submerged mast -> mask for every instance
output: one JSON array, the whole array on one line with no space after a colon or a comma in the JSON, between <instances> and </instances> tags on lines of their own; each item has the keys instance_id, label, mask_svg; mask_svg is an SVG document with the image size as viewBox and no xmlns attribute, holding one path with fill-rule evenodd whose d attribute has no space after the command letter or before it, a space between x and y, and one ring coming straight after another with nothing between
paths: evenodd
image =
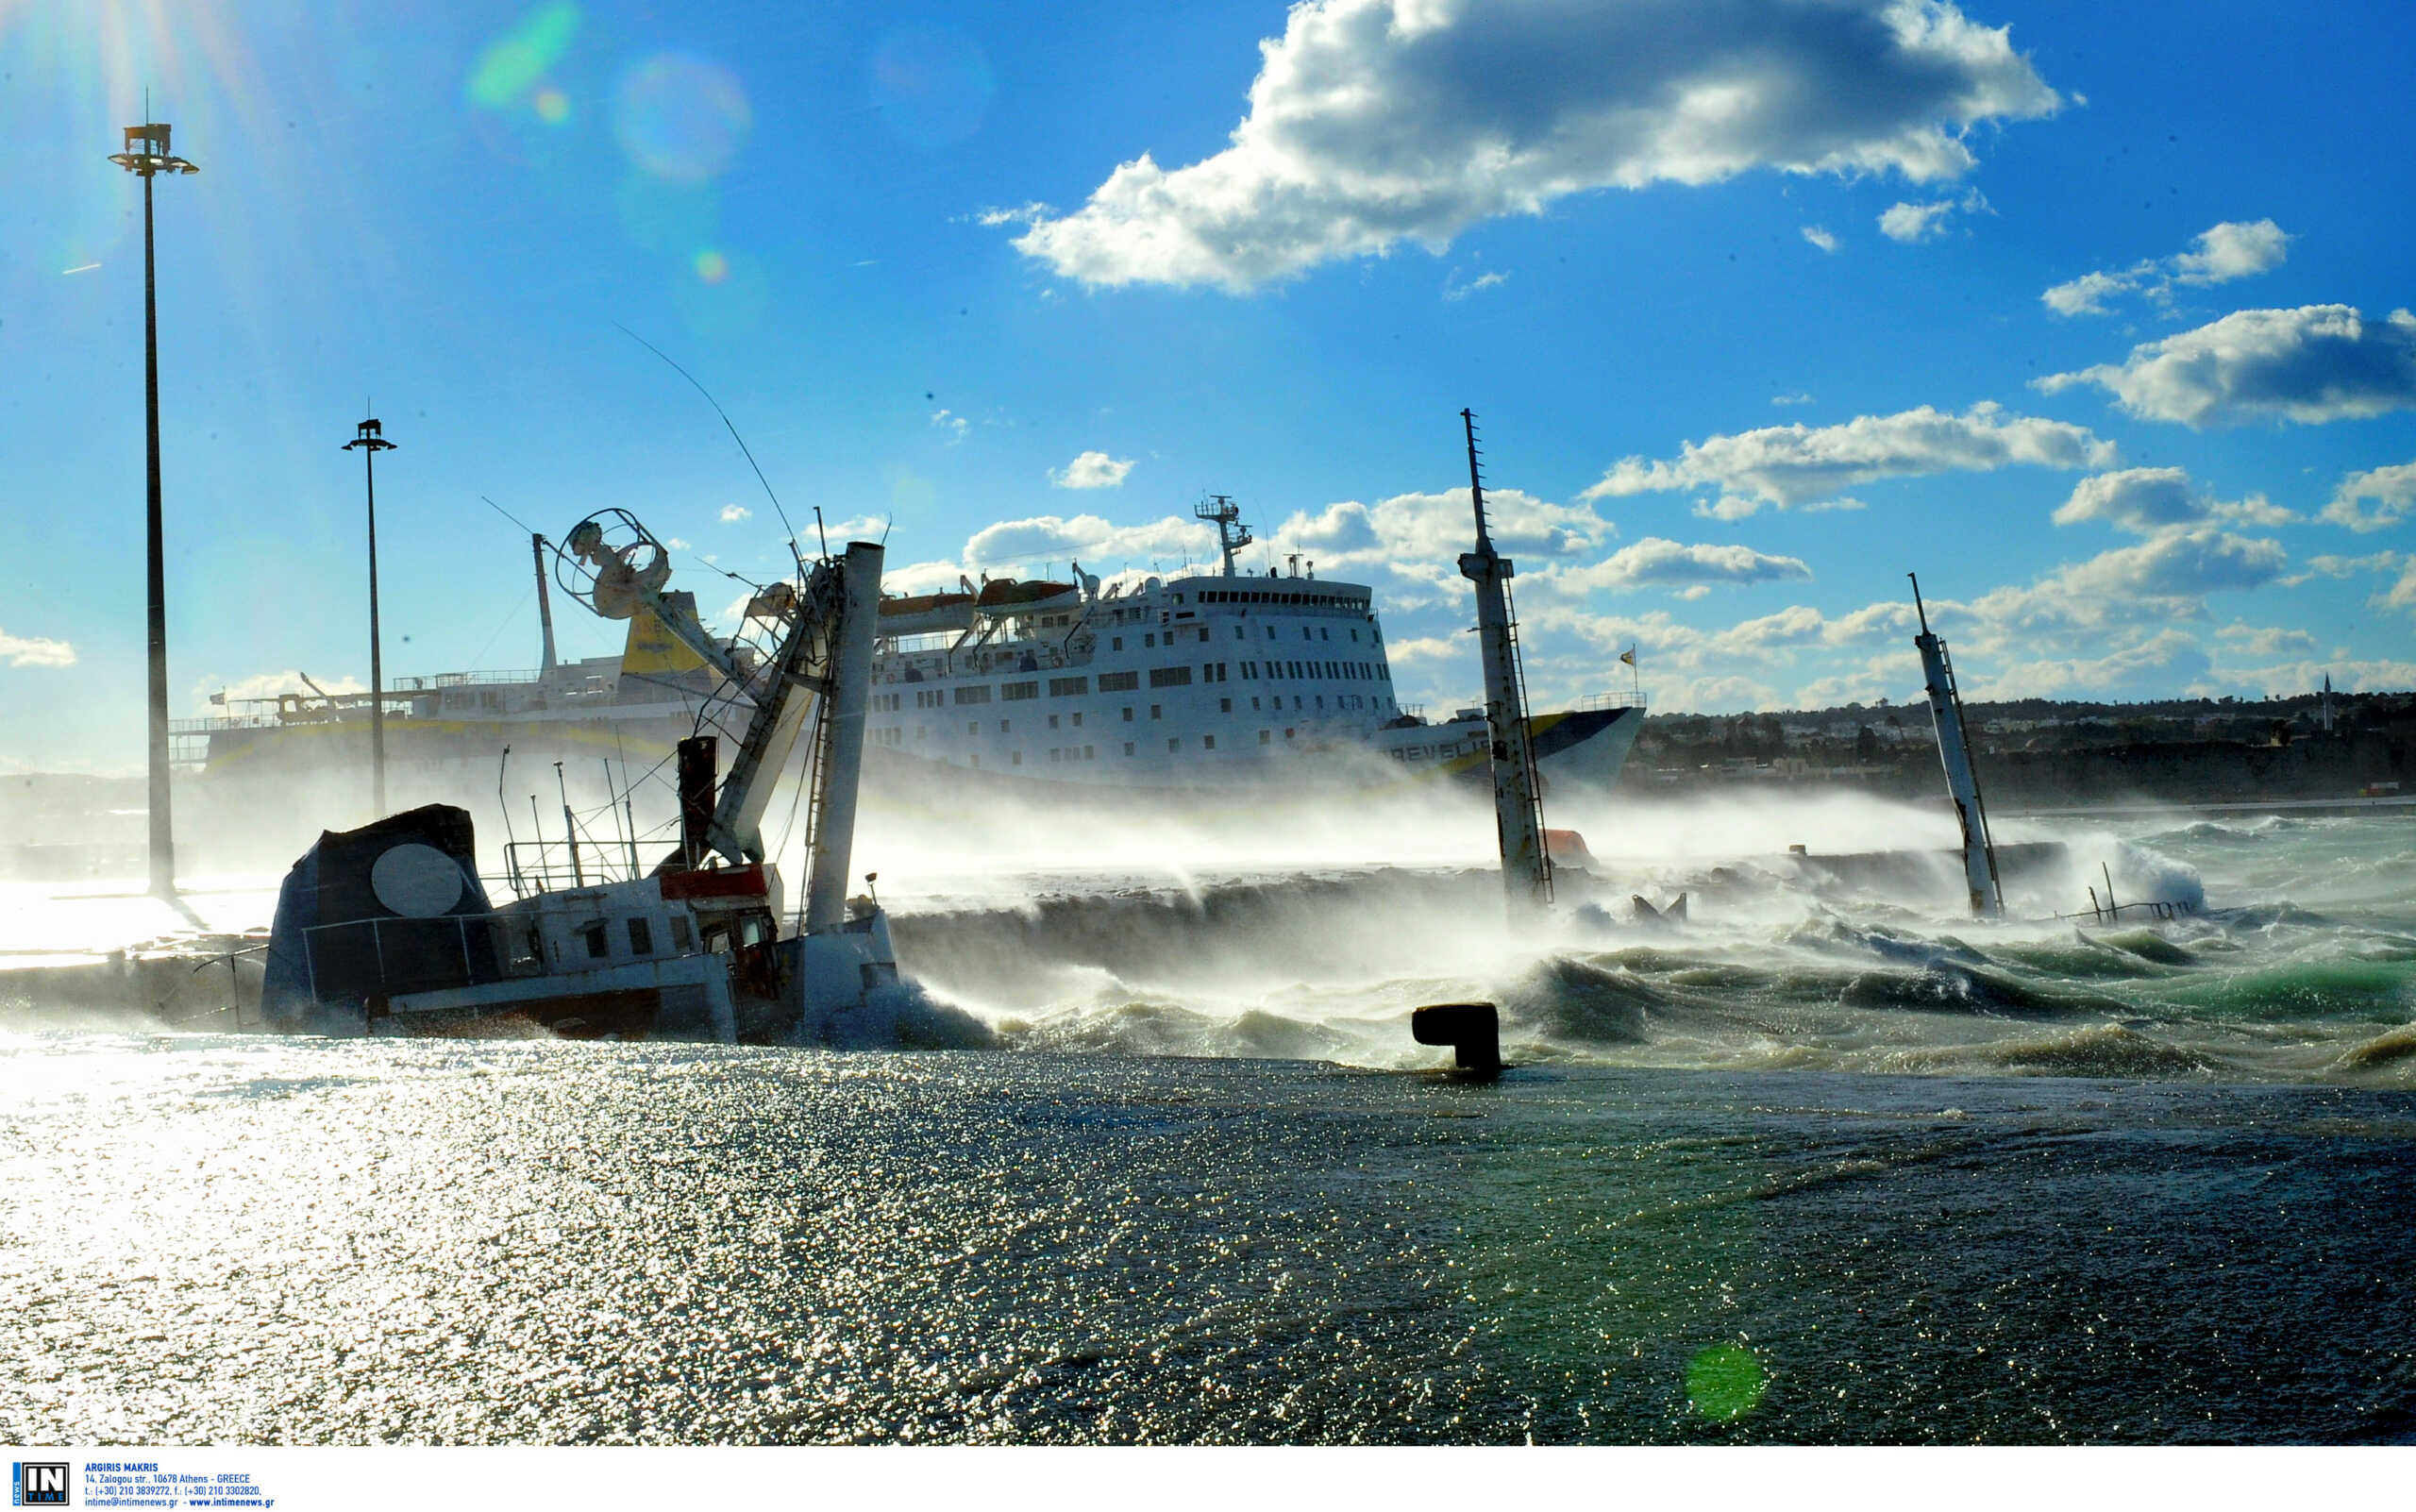
<instances>
[{"instance_id":1,"label":"submerged mast","mask_svg":"<svg viewBox=\"0 0 2416 1512\"><path fill-rule=\"evenodd\" d=\"M1916 578L1910 573L1921 629L1915 642L1922 659L1926 693L1934 720L1938 744L1950 792L1962 831L1964 866L1971 912L1980 916L1998 916L2003 911L2002 892L1985 812L1971 758L1959 697L1945 643L1929 630Z\"/></svg>"},{"instance_id":2,"label":"submerged mast","mask_svg":"<svg viewBox=\"0 0 2416 1512\"><path fill-rule=\"evenodd\" d=\"M1514 576L1514 563L1499 555L1490 540L1471 411L1461 411L1466 435L1476 531L1476 549L1458 558L1462 574L1475 583L1502 870L1506 896L1513 912L1545 906L1552 899L1552 867L1544 841L1540 794L1529 730L1515 617L1506 582Z\"/></svg>"}]
</instances>

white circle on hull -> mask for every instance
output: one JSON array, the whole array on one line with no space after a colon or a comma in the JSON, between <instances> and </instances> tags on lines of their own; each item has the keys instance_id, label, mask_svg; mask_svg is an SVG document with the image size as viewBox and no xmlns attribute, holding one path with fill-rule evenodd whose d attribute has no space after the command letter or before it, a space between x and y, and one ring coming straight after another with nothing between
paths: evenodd
<instances>
[{"instance_id":1,"label":"white circle on hull","mask_svg":"<svg viewBox=\"0 0 2416 1512\"><path fill-rule=\"evenodd\" d=\"M386 850L374 864L370 877L374 892L379 902L395 914L408 917L431 917L444 915L459 904L464 888L461 865L445 852L419 843L404 843Z\"/></svg>"}]
</instances>

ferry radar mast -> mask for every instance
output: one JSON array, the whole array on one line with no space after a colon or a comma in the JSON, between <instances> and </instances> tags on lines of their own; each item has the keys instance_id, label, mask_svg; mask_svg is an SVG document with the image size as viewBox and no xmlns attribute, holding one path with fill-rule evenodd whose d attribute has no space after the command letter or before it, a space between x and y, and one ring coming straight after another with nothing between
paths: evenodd
<instances>
[{"instance_id":1,"label":"ferry radar mast","mask_svg":"<svg viewBox=\"0 0 2416 1512\"><path fill-rule=\"evenodd\" d=\"M1959 697L1945 643L1930 630L1915 575L1910 574L1921 630L1915 641L1923 664L1925 690L1932 712L1939 752L1962 832L1964 866L1971 912L1975 916L2001 916L2003 900L1991 839L1970 753Z\"/></svg>"},{"instance_id":2,"label":"ferry radar mast","mask_svg":"<svg viewBox=\"0 0 2416 1512\"><path fill-rule=\"evenodd\" d=\"M1543 908L1553 899L1552 865L1544 838L1540 791L1527 717L1523 670L1518 645L1517 622L1507 584L1514 574L1514 563L1497 552L1490 539L1471 411L1463 410L1476 531L1476 550L1459 556L1459 570L1477 586L1479 633L1485 681L1485 701L1503 884L1512 913Z\"/></svg>"},{"instance_id":3,"label":"ferry radar mast","mask_svg":"<svg viewBox=\"0 0 2416 1512\"><path fill-rule=\"evenodd\" d=\"M1217 525L1222 561L1222 576L1229 578L1235 576L1234 561L1238 551L1253 543L1253 536L1241 522L1240 510L1230 496L1210 495L1195 506L1195 517Z\"/></svg>"}]
</instances>

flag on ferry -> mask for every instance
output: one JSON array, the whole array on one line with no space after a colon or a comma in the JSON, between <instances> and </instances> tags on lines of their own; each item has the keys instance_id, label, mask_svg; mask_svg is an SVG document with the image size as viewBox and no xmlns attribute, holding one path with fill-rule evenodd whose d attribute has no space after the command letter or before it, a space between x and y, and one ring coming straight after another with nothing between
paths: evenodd
<instances>
[{"instance_id":1,"label":"flag on ferry","mask_svg":"<svg viewBox=\"0 0 2416 1512\"><path fill-rule=\"evenodd\" d=\"M1636 665L1636 657L1635 647L1631 647L1620 654L1618 660L1633 667Z\"/></svg>"}]
</instances>

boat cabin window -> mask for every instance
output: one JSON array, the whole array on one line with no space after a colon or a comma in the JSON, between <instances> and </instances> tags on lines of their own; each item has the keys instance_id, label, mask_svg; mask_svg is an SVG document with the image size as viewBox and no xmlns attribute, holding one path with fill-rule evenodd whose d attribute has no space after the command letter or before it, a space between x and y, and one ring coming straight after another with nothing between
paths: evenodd
<instances>
[{"instance_id":1,"label":"boat cabin window","mask_svg":"<svg viewBox=\"0 0 2416 1512\"><path fill-rule=\"evenodd\" d=\"M646 955L651 953L652 948L651 933L649 921L643 917L632 917L628 920L628 930L630 950L634 955Z\"/></svg>"},{"instance_id":2,"label":"boat cabin window","mask_svg":"<svg viewBox=\"0 0 2416 1512\"><path fill-rule=\"evenodd\" d=\"M579 925L577 932L584 942L587 955L591 958L604 959L609 956L609 942L604 922L596 920Z\"/></svg>"},{"instance_id":3,"label":"boat cabin window","mask_svg":"<svg viewBox=\"0 0 2416 1512\"><path fill-rule=\"evenodd\" d=\"M686 951L692 949L694 942L689 921L685 916L675 914L670 920L670 931L672 947L675 950Z\"/></svg>"}]
</instances>

